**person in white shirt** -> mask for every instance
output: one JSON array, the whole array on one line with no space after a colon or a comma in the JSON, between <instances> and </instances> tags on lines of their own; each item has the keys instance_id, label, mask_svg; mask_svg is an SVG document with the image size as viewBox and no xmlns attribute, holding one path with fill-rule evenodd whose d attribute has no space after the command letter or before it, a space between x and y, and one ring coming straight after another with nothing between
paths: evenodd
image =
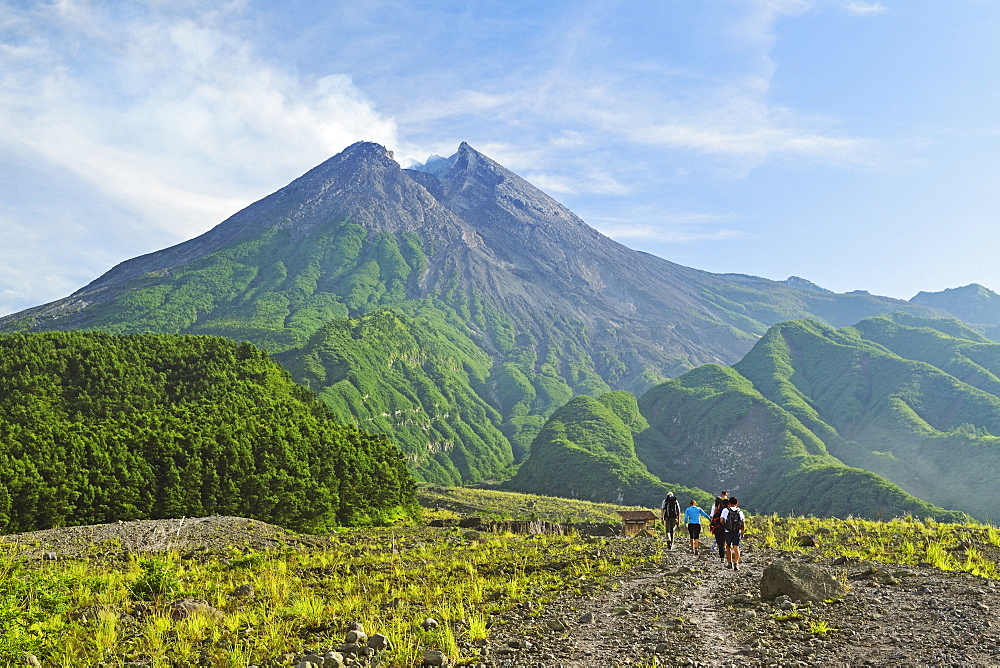
<instances>
[{"instance_id":1,"label":"person in white shirt","mask_svg":"<svg viewBox=\"0 0 1000 668\"><path fill-rule=\"evenodd\" d=\"M728 507L724 508L721 515L722 527L725 531L726 549L726 567L739 571L739 563L741 554L740 547L745 525L745 515L738 506L738 498L730 497ZM733 519L729 520L732 514Z\"/></svg>"}]
</instances>

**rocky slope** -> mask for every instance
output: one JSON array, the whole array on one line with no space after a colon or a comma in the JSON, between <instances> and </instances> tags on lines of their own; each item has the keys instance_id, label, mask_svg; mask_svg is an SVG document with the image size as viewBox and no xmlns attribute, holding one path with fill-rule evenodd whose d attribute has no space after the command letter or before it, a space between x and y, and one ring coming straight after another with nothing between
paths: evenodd
<instances>
[{"instance_id":1,"label":"rocky slope","mask_svg":"<svg viewBox=\"0 0 1000 668\"><path fill-rule=\"evenodd\" d=\"M667 553L662 562L645 567L620 580L612 591L598 591L582 597L566 596L543 611L523 611L495 630L482 652L482 666L509 667L580 667L642 665L699 666L854 666L997 665L1000 661L1000 630L991 613L1000 603L1000 589L995 581L960 573L871 562L835 565L829 560L817 563L807 556L749 546L740 571L727 570L714 554L693 555L680 548ZM773 601L760 600L760 583L765 565L782 558L807 562L847 583L847 595L828 602L809 603L780 598Z\"/></svg>"}]
</instances>

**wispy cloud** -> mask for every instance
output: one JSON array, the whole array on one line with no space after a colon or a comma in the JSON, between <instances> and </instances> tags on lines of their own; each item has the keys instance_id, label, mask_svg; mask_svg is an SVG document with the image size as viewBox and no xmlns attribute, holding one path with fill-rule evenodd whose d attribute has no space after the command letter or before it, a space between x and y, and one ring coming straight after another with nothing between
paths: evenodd
<instances>
[{"instance_id":1,"label":"wispy cloud","mask_svg":"<svg viewBox=\"0 0 1000 668\"><path fill-rule=\"evenodd\" d=\"M255 197L262 196L360 137L393 144L397 136L395 122L380 115L347 75L333 74L310 80L259 59L252 44L224 30L239 5L174 14L166 6L151 2L128 11L82 0L64 0L58 3L3 7L6 18L0 29L0 139L33 152L37 158L71 171L106 196L176 238L185 238L216 223Z\"/></svg>"},{"instance_id":2,"label":"wispy cloud","mask_svg":"<svg viewBox=\"0 0 1000 668\"><path fill-rule=\"evenodd\" d=\"M868 15L879 14L887 12L888 8L879 2L864 2L857 1L853 2L848 2L843 5L843 8L850 13L858 15Z\"/></svg>"},{"instance_id":3,"label":"wispy cloud","mask_svg":"<svg viewBox=\"0 0 1000 668\"><path fill-rule=\"evenodd\" d=\"M646 244L651 243L683 244L734 240L749 237L748 233L738 225L739 215L734 212L710 212L682 211L666 212L639 205L623 211L619 216L595 218L588 221L606 235L622 242Z\"/></svg>"},{"instance_id":4,"label":"wispy cloud","mask_svg":"<svg viewBox=\"0 0 1000 668\"><path fill-rule=\"evenodd\" d=\"M598 225L598 229L604 234L619 241L672 243L679 244L715 241L725 241L747 237L747 232L733 229L688 229L654 224L632 223L607 223Z\"/></svg>"}]
</instances>

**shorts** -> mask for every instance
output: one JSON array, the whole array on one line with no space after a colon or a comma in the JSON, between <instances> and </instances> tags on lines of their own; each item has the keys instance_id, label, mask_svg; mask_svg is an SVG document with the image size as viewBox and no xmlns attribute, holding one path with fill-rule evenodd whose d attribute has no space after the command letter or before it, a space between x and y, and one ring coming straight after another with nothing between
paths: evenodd
<instances>
[{"instance_id":1,"label":"shorts","mask_svg":"<svg viewBox=\"0 0 1000 668\"><path fill-rule=\"evenodd\" d=\"M741 538L741 533L737 532L734 533L726 532L725 537L725 541L727 545L739 546Z\"/></svg>"},{"instance_id":2,"label":"shorts","mask_svg":"<svg viewBox=\"0 0 1000 668\"><path fill-rule=\"evenodd\" d=\"M701 523L691 523L687 525L689 533L691 539L699 539L701 530Z\"/></svg>"}]
</instances>

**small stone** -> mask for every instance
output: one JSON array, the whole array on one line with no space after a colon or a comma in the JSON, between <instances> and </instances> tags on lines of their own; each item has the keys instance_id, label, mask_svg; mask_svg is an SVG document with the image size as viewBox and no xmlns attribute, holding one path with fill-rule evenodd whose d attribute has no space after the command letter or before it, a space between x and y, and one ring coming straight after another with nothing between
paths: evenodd
<instances>
[{"instance_id":1,"label":"small stone","mask_svg":"<svg viewBox=\"0 0 1000 668\"><path fill-rule=\"evenodd\" d=\"M439 622L432 618L425 618L425 620L421 623L421 627L425 630L432 630L438 628Z\"/></svg>"},{"instance_id":2,"label":"small stone","mask_svg":"<svg viewBox=\"0 0 1000 668\"><path fill-rule=\"evenodd\" d=\"M549 630L556 631L567 631L569 628L568 624L561 618L556 617L550 619L546 621L546 626Z\"/></svg>"},{"instance_id":3,"label":"small stone","mask_svg":"<svg viewBox=\"0 0 1000 668\"><path fill-rule=\"evenodd\" d=\"M166 612L173 620L178 621L186 619L198 613L217 620L224 616L222 612L212 606L206 601L201 599L187 598L172 602L166 606Z\"/></svg>"},{"instance_id":4,"label":"small stone","mask_svg":"<svg viewBox=\"0 0 1000 668\"><path fill-rule=\"evenodd\" d=\"M235 598L243 598L250 597L254 595L254 588L249 584L244 584L237 587L230 593L230 597Z\"/></svg>"},{"instance_id":5,"label":"small stone","mask_svg":"<svg viewBox=\"0 0 1000 668\"><path fill-rule=\"evenodd\" d=\"M442 651L435 649L429 649L424 651L423 656L423 665L428 666L446 666L448 663L448 657Z\"/></svg>"},{"instance_id":6,"label":"small stone","mask_svg":"<svg viewBox=\"0 0 1000 668\"><path fill-rule=\"evenodd\" d=\"M337 652L346 655L355 655L359 653L361 649L360 645L353 643L348 643L340 646L336 649Z\"/></svg>"},{"instance_id":7,"label":"small stone","mask_svg":"<svg viewBox=\"0 0 1000 668\"><path fill-rule=\"evenodd\" d=\"M391 644L388 638L382 634L376 633L369 637L367 644L367 646L378 652L391 650Z\"/></svg>"},{"instance_id":8,"label":"small stone","mask_svg":"<svg viewBox=\"0 0 1000 668\"><path fill-rule=\"evenodd\" d=\"M331 666L335 668L342 668L344 665L344 656L337 652L328 652L323 655L323 666Z\"/></svg>"},{"instance_id":9,"label":"small stone","mask_svg":"<svg viewBox=\"0 0 1000 668\"><path fill-rule=\"evenodd\" d=\"M58 555L54 552L47 552L43 554L42 559L48 561L55 561L59 559ZM28 656L33 656L32 654ZM37 662L37 657L36 660Z\"/></svg>"},{"instance_id":10,"label":"small stone","mask_svg":"<svg viewBox=\"0 0 1000 668\"><path fill-rule=\"evenodd\" d=\"M344 644L367 644L368 640L367 634L360 630L351 630L346 633Z\"/></svg>"},{"instance_id":11,"label":"small stone","mask_svg":"<svg viewBox=\"0 0 1000 668\"><path fill-rule=\"evenodd\" d=\"M592 624L596 621L596 617L593 612L587 612L578 619L578 623L583 624Z\"/></svg>"}]
</instances>

